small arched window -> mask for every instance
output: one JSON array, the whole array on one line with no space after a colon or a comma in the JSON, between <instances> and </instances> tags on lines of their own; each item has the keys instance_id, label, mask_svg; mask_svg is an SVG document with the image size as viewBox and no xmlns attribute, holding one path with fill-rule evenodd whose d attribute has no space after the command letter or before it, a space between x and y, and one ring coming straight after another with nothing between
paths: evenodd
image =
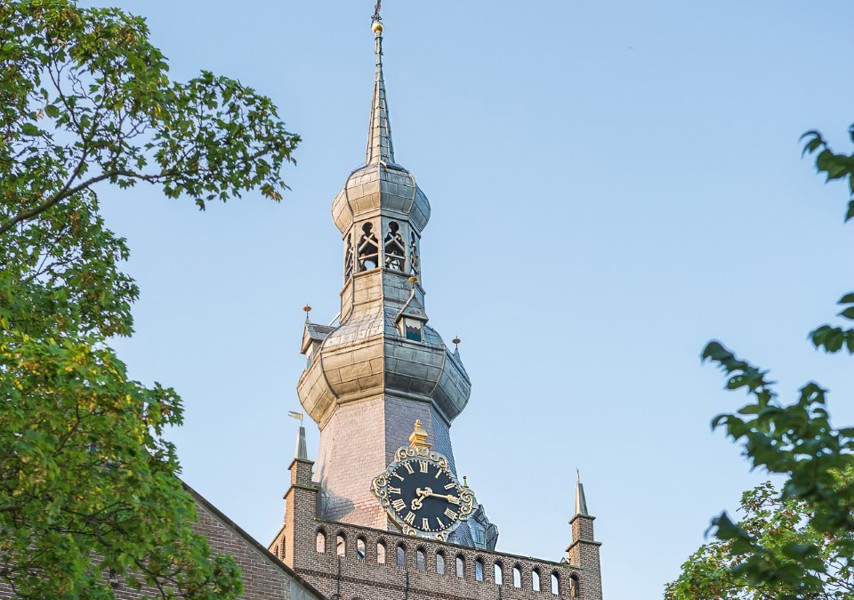
<instances>
[{"instance_id":1,"label":"small arched window","mask_svg":"<svg viewBox=\"0 0 854 600\"><path fill-rule=\"evenodd\" d=\"M465 572L465 560L462 554L458 555L457 556L455 561L456 567L455 573L458 578L464 578Z\"/></svg>"},{"instance_id":2,"label":"small arched window","mask_svg":"<svg viewBox=\"0 0 854 600\"><path fill-rule=\"evenodd\" d=\"M378 542L376 547L377 555L377 564L386 564L386 546L382 541Z\"/></svg>"},{"instance_id":3,"label":"small arched window","mask_svg":"<svg viewBox=\"0 0 854 600\"><path fill-rule=\"evenodd\" d=\"M379 242L376 236L372 231L373 227L373 223L367 222L362 225L362 234L357 245L357 250L359 271L365 271L374 269L379 266Z\"/></svg>"},{"instance_id":4,"label":"small arched window","mask_svg":"<svg viewBox=\"0 0 854 600\"><path fill-rule=\"evenodd\" d=\"M570 588L569 593L570 591L570 598L580 598L580 586L579 581L577 576L573 574L574 575L570 575L569 582Z\"/></svg>"},{"instance_id":5,"label":"small arched window","mask_svg":"<svg viewBox=\"0 0 854 600\"><path fill-rule=\"evenodd\" d=\"M475 561L475 580L481 583L484 579L484 566L483 562L481 558L477 558Z\"/></svg>"},{"instance_id":6,"label":"small arched window","mask_svg":"<svg viewBox=\"0 0 854 600\"><path fill-rule=\"evenodd\" d=\"M366 558L366 544L363 538L359 537L356 541L356 550L358 559L363 560Z\"/></svg>"},{"instance_id":7,"label":"small arched window","mask_svg":"<svg viewBox=\"0 0 854 600\"><path fill-rule=\"evenodd\" d=\"M346 539L343 533L339 533L336 537L336 552L337 556L342 557L346 555Z\"/></svg>"},{"instance_id":8,"label":"small arched window","mask_svg":"<svg viewBox=\"0 0 854 600\"><path fill-rule=\"evenodd\" d=\"M398 567L406 567L406 551L404 546L402 543L397 546L396 551L396 563Z\"/></svg>"},{"instance_id":9,"label":"small arched window","mask_svg":"<svg viewBox=\"0 0 854 600\"><path fill-rule=\"evenodd\" d=\"M416 567L418 571L423 572L426 570L426 558L425 553L423 548L419 547L416 551Z\"/></svg>"},{"instance_id":10,"label":"small arched window","mask_svg":"<svg viewBox=\"0 0 854 600\"><path fill-rule=\"evenodd\" d=\"M521 567L517 565L513 567L513 584L514 588L521 588Z\"/></svg>"},{"instance_id":11,"label":"small arched window","mask_svg":"<svg viewBox=\"0 0 854 600\"><path fill-rule=\"evenodd\" d=\"M319 530L316 535L316 551L319 553L326 553L326 538L325 533L321 530Z\"/></svg>"},{"instance_id":12,"label":"small arched window","mask_svg":"<svg viewBox=\"0 0 854 600\"><path fill-rule=\"evenodd\" d=\"M558 574L554 571L551 575L551 590L552 594L556 595L560 595L560 583Z\"/></svg>"},{"instance_id":13,"label":"small arched window","mask_svg":"<svg viewBox=\"0 0 854 600\"><path fill-rule=\"evenodd\" d=\"M443 552L439 551L436 555L436 570L437 574L444 575L445 573L445 557Z\"/></svg>"},{"instance_id":14,"label":"small arched window","mask_svg":"<svg viewBox=\"0 0 854 600\"><path fill-rule=\"evenodd\" d=\"M503 568L501 562L494 562L494 580L495 584L499 585L503 585Z\"/></svg>"},{"instance_id":15,"label":"small arched window","mask_svg":"<svg viewBox=\"0 0 854 600\"><path fill-rule=\"evenodd\" d=\"M541 579L540 572L538 568L534 568L532 571L532 587L534 591L541 591Z\"/></svg>"}]
</instances>

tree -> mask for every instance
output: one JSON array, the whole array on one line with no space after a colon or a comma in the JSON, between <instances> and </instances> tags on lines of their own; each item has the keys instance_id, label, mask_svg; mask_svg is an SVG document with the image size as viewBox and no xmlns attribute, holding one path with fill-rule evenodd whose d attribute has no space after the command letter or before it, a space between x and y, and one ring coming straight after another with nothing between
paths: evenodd
<instances>
[{"instance_id":1,"label":"tree","mask_svg":"<svg viewBox=\"0 0 854 600\"><path fill-rule=\"evenodd\" d=\"M718 415L712 422L713 429L722 427L733 441L740 442L753 467L785 478L780 490L767 486L746 494L742 506L747 519L735 524L725 512L711 521L717 541L705 545L686 562L678 580L667 587L668 599L707 598L854 598L854 447L854 427L833 428L826 405L828 391L813 381L801 387L799 398L789 406L780 402L766 372L737 357L716 340L705 347L701 358L715 362L726 375L728 390L745 390L751 400L735 413ZM816 153L816 168L830 180L847 179L850 192L854 197L854 155L835 154L818 131L807 132L804 153ZM854 351L854 329L825 323L810 334L811 343L827 352ZM845 320L854 321L854 293L844 294L838 303L843 307L838 316ZM844 221L854 219L854 199L850 199ZM854 142L854 125L848 130Z\"/></svg>"},{"instance_id":2,"label":"tree","mask_svg":"<svg viewBox=\"0 0 854 600\"><path fill-rule=\"evenodd\" d=\"M807 502L791 499L782 501L779 491L769 481L743 494L739 510L745 516L735 525L754 539L763 548L773 554L778 565L802 572L811 579L820 581L821 591L809 597L816 600L845 598L853 593L850 555L841 554L844 550L839 534L827 535L816 531L809 522L813 515ZM798 587L785 582L753 582L740 570L741 556L734 549L736 539L715 540L703 545L683 564L679 578L665 587L666 600L702 599L775 600L782 597L800 597ZM790 548L814 548L814 554L807 560L791 553ZM839 474L840 480L854 478L854 472Z\"/></svg>"},{"instance_id":3,"label":"tree","mask_svg":"<svg viewBox=\"0 0 854 600\"><path fill-rule=\"evenodd\" d=\"M179 466L173 445L164 438L164 429L182 423L181 400L171 388L134 382L108 343L109 337L132 334L131 305L139 294L136 285L119 267L129 254L125 241L108 230L100 214L96 185L111 184L124 188L143 182L159 186L168 197L189 197L203 210L209 201L227 201L255 188L277 202L286 188L281 172L300 138L285 129L272 102L236 81L207 72L185 83L170 81L164 55L149 42L146 21L116 9L83 9L72 0L22 0L0 3L0 578L24 598L111 598L110 574L136 586L152 586L164 597L179 593L188 598L233 598L240 594L239 571L230 557L212 555L204 539L192 532L193 502L177 477Z\"/></svg>"}]
</instances>

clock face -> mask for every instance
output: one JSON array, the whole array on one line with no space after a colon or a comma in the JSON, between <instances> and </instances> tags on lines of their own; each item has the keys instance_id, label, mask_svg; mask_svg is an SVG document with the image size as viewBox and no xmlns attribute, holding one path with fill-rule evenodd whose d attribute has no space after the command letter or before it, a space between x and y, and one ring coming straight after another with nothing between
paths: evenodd
<instances>
[{"instance_id":1,"label":"clock face","mask_svg":"<svg viewBox=\"0 0 854 600\"><path fill-rule=\"evenodd\" d=\"M440 454L423 449L400 448L394 461L383 474L374 479L373 489L390 516L402 529L404 533L443 540L464 520L468 519L473 510L474 498L470 489L460 484L448 467L447 459Z\"/></svg>"},{"instance_id":2,"label":"clock face","mask_svg":"<svg viewBox=\"0 0 854 600\"><path fill-rule=\"evenodd\" d=\"M462 492L459 485L450 472L426 458L411 458L398 463L390 472L387 488L390 507L400 521L421 532L443 532L455 525L459 519Z\"/></svg>"}]
</instances>

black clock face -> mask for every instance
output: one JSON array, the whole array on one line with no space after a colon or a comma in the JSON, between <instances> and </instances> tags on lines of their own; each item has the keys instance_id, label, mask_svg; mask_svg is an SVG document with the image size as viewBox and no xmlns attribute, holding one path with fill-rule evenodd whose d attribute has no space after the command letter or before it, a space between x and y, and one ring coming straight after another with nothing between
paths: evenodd
<instances>
[{"instance_id":1,"label":"black clock face","mask_svg":"<svg viewBox=\"0 0 854 600\"><path fill-rule=\"evenodd\" d=\"M400 521L419 531L436 533L444 531L456 524L460 516L461 492L458 484L448 472L432 461L422 458L414 457L402 461L389 473L387 487L390 509L394 511Z\"/></svg>"}]
</instances>

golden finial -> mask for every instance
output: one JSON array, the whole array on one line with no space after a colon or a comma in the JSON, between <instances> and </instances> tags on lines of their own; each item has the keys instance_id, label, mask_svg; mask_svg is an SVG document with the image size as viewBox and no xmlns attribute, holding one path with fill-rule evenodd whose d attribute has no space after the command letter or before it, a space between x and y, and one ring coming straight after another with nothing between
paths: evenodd
<instances>
[{"instance_id":1,"label":"golden finial","mask_svg":"<svg viewBox=\"0 0 854 600\"><path fill-rule=\"evenodd\" d=\"M460 343L461 343L461 339L457 336L452 341L452 342L455 346L457 350Z\"/></svg>"},{"instance_id":2,"label":"golden finial","mask_svg":"<svg viewBox=\"0 0 854 600\"><path fill-rule=\"evenodd\" d=\"M372 31L378 36L382 34L384 28L381 22L381 10L382 0L377 0L375 6L375 10L374 14L372 18Z\"/></svg>"},{"instance_id":3,"label":"golden finial","mask_svg":"<svg viewBox=\"0 0 854 600\"><path fill-rule=\"evenodd\" d=\"M428 434L423 428L420 420L416 420L414 426L413 432L409 438L411 448L420 447L430 448L430 445L427 441Z\"/></svg>"},{"instance_id":4,"label":"golden finial","mask_svg":"<svg viewBox=\"0 0 854 600\"><path fill-rule=\"evenodd\" d=\"M309 315L312 308L310 305L306 304L303 308L303 309L306 314L306 322L309 322Z\"/></svg>"}]
</instances>

